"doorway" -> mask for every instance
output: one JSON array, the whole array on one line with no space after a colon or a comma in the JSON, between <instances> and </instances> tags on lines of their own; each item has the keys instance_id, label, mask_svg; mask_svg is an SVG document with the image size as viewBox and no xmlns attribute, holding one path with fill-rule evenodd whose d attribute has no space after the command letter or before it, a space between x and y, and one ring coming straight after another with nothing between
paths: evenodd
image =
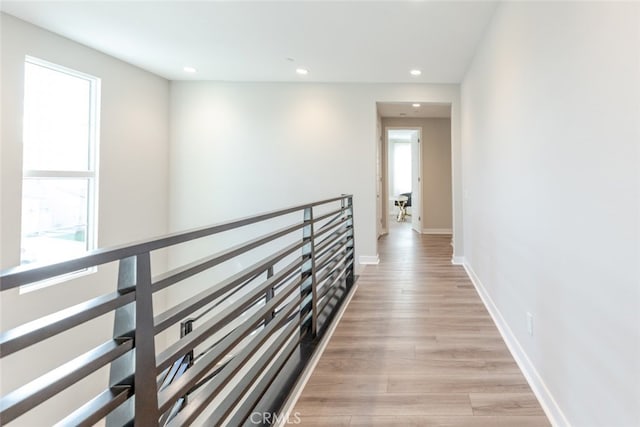
<instances>
[{"instance_id":1,"label":"doorway","mask_svg":"<svg viewBox=\"0 0 640 427\"><path fill-rule=\"evenodd\" d=\"M421 234L436 234L451 235L454 240L454 199L454 182L458 177L459 171L454 170L454 141L457 137L451 133L457 128L452 117L452 105L443 103L405 102L376 102L377 126L376 161L376 213L378 237L384 236L399 225L411 235L416 231ZM397 213L395 205L391 200L397 190L391 189L388 183L389 178L388 163L389 151L388 134L389 130L404 130L420 129L417 151L420 153L414 161L419 161L419 173L414 175L419 192L412 191L412 212L406 223L398 223L393 215ZM414 203L413 196L417 192L418 198ZM460 258L454 255L457 263Z\"/></svg>"},{"instance_id":2,"label":"doorway","mask_svg":"<svg viewBox=\"0 0 640 427\"><path fill-rule=\"evenodd\" d=\"M388 229L389 232L402 227L410 228L420 233L422 229L422 185L421 178L422 174L421 147L420 143L422 130L420 127L386 127L385 132L386 172L386 194L388 195L386 208Z\"/></svg>"}]
</instances>

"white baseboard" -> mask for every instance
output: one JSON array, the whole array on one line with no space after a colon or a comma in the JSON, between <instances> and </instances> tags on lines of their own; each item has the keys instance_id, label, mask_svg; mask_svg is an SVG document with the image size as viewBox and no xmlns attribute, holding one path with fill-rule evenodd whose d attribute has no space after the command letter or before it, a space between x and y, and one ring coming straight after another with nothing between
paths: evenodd
<instances>
[{"instance_id":1,"label":"white baseboard","mask_svg":"<svg viewBox=\"0 0 640 427\"><path fill-rule=\"evenodd\" d=\"M323 353L326 348L328 343L355 293L357 289L357 282L356 282L334 318L332 322L319 343L315 354L304 369L300 376L300 379L297 383L284 404L280 413L287 415L280 418L280 421L276 423L277 427L282 427L287 424L288 416L293 410L297 402L313 372Z\"/></svg>"},{"instance_id":2,"label":"white baseboard","mask_svg":"<svg viewBox=\"0 0 640 427\"><path fill-rule=\"evenodd\" d=\"M377 254L373 256L369 255L360 255L358 259L359 264L364 265L375 265L379 264L380 260L378 254Z\"/></svg>"},{"instance_id":3,"label":"white baseboard","mask_svg":"<svg viewBox=\"0 0 640 427\"><path fill-rule=\"evenodd\" d=\"M439 235L443 234L444 235L448 234L452 234L452 229L448 228L425 228L423 229L422 230L422 234L434 234Z\"/></svg>"},{"instance_id":4,"label":"white baseboard","mask_svg":"<svg viewBox=\"0 0 640 427\"><path fill-rule=\"evenodd\" d=\"M465 263L465 258L462 256L453 256L451 262L452 264L457 265L464 265Z\"/></svg>"},{"instance_id":5,"label":"white baseboard","mask_svg":"<svg viewBox=\"0 0 640 427\"><path fill-rule=\"evenodd\" d=\"M533 364L522 347L496 305L475 273L464 257L453 257L462 259L462 263L468 275L494 322L509 350L526 379L533 392L536 396L549 420L554 427L569 427L570 425L566 417Z\"/></svg>"}]
</instances>

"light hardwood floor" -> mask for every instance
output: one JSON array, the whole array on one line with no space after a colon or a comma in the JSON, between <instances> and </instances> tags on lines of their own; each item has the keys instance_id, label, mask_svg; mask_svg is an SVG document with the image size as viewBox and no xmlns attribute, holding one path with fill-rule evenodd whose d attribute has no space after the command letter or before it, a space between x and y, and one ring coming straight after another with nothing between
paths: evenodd
<instances>
[{"instance_id":1,"label":"light hardwood floor","mask_svg":"<svg viewBox=\"0 0 640 427\"><path fill-rule=\"evenodd\" d=\"M519 426L528 427L549 426L549 422L504 343L463 268L451 264L450 235L420 235L412 231L408 224L394 224L389 235L379 240L380 265L368 266L358 280L358 288L353 298L295 407L303 426L488 426Z\"/></svg>"}]
</instances>

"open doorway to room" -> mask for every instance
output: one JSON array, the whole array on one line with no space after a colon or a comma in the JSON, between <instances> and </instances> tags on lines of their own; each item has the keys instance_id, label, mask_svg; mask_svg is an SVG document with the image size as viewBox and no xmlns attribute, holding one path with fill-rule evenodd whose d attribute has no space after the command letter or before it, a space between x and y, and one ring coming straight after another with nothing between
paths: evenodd
<instances>
[{"instance_id":1,"label":"open doorway to room","mask_svg":"<svg viewBox=\"0 0 640 427\"><path fill-rule=\"evenodd\" d=\"M377 208L378 230L379 236L399 229L400 224L404 230L427 234L452 234L453 224L451 117L451 104L409 103L377 103L379 145L378 150L377 173L378 181L377 192L378 204ZM407 192L411 192L411 201L404 217L398 205L398 198ZM418 143L411 147L411 142L417 139ZM407 182L410 173L412 183ZM401 217L398 222L398 213Z\"/></svg>"},{"instance_id":2,"label":"open doorway to room","mask_svg":"<svg viewBox=\"0 0 640 427\"><path fill-rule=\"evenodd\" d=\"M390 231L399 227L410 227L420 233L421 227L421 185L420 181L421 169L420 142L421 128L404 128L386 127L386 158L387 174L388 216L387 220L389 224L395 222L397 226L388 228Z\"/></svg>"}]
</instances>

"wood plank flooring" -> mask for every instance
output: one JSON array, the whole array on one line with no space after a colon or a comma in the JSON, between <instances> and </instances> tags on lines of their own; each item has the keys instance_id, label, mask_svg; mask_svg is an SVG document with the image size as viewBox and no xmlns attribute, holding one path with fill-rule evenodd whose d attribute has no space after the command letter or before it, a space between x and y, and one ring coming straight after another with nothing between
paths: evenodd
<instances>
[{"instance_id":1,"label":"wood plank flooring","mask_svg":"<svg viewBox=\"0 0 640 427\"><path fill-rule=\"evenodd\" d=\"M379 244L381 263L376 266L367 266L357 283L359 287L295 407L303 426L434 426L441 427L464 426L517 426L530 427L549 426L549 422L504 343L463 268L451 264L450 235L419 235L411 230L409 224L394 224L390 234L381 238Z\"/></svg>"}]
</instances>

